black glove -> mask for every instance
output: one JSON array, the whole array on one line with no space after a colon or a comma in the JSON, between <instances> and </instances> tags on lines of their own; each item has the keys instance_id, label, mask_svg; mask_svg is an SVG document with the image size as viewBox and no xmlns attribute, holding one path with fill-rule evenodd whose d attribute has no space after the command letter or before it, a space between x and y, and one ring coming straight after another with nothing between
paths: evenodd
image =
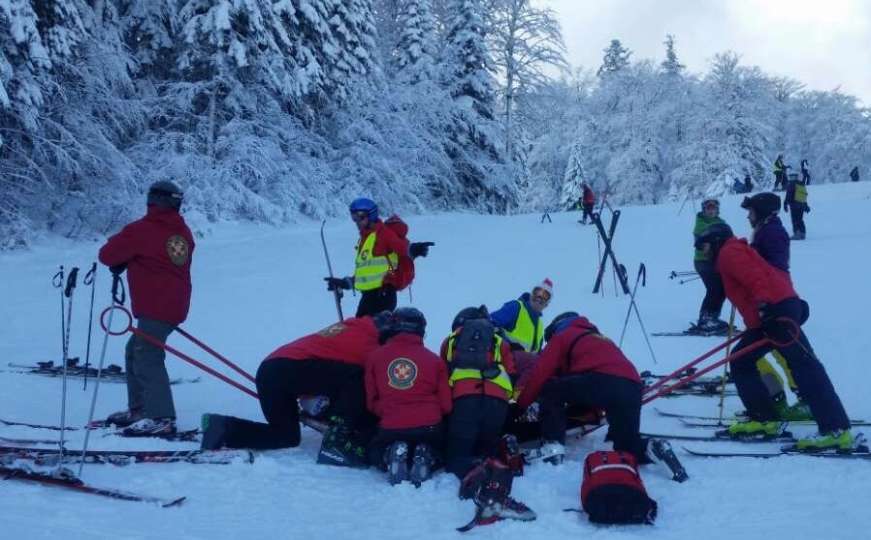
<instances>
[{"instance_id":1,"label":"black glove","mask_svg":"<svg viewBox=\"0 0 871 540\"><path fill-rule=\"evenodd\" d=\"M787 213L789 213L789 206L787 202L784 202L783 211Z\"/></svg>"},{"instance_id":2,"label":"black glove","mask_svg":"<svg viewBox=\"0 0 871 540\"><path fill-rule=\"evenodd\" d=\"M415 243L411 243L409 247L409 255L412 259L419 257L426 257L428 254L429 247L436 244L433 242L417 242Z\"/></svg>"},{"instance_id":3,"label":"black glove","mask_svg":"<svg viewBox=\"0 0 871 540\"><path fill-rule=\"evenodd\" d=\"M339 289L348 290L353 287L353 278L349 277L340 278L336 277L325 277L324 279L327 283L327 290L330 291L341 290Z\"/></svg>"},{"instance_id":4,"label":"black glove","mask_svg":"<svg viewBox=\"0 0 871 540\"><path fill-rule=\"evenodd\" d=\"M119 275L123 273L126 269L127 267L127 263L123 263L118 265L112 266L109 267L110 272L114 275Z\"/></svg>"},{"instance_id":5,"label":"black glove","mask_svg":"<svg viewBox=\"0 0 871 540\"><path fill-rule=\"evenodd\" d=\"M810 213L811 210L809 206L806 205L805 207L805 211L806 213Z\"/></svg>"}]
</instances>

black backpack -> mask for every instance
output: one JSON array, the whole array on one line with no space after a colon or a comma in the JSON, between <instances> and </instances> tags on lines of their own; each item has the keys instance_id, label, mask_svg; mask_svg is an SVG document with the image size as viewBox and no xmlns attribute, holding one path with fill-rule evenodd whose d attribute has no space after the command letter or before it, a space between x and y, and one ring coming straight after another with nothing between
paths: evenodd
<instances>
[{"instance_id":1,"label":"black backpack","mask_svg":"<svg viewBox=\"0 0 871 540\"><path fill-rule=\"evenodd\" d=\"M490 379L497 377L501 372L499 367L493 360L492 351L495 341L496 328L489 319L479 318L465 321L455 338L453 350L453 357L450 364L451 370L458 369L472 369L480 371L483 378Z\"/></svg>"}]
</instances>

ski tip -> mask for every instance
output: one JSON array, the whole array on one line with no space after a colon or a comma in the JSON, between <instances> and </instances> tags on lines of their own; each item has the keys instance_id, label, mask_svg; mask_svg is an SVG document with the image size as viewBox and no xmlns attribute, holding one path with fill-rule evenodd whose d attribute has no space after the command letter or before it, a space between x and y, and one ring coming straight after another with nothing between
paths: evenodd
<instances>
[{"instance_id":1,"label":"ski tip","mask_svg":"<svg viewBox=\"0 0 871 540\"><path fill-rule=\"evenodd\" d=\"M166 508L180 506L188 498L185 496L183 496L176 499L168 501L164 503L161 503L161 507Z\"/></svg>"}]
</instances>

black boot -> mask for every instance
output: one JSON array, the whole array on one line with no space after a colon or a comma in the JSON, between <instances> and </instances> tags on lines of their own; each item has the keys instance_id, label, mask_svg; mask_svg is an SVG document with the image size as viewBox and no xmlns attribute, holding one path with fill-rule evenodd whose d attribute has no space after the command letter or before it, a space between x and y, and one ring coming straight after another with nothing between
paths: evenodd
<instances>
[{"instance_id":1,"label":"black boot","mask_svg":"<svg viewBox=\"0 0 871 540\"><path fill-rule=\"evenodd\" d=\"M652 462L665 464L673 475L673 480L677 482L685 482L689 477L686 471L674 453L670 445L667 441L659 439L650 439L648 445L648 456Z\"/></svg>"},{"instance_id":2,"label":"black boot","mask_svg":"<svg viewBox=\"0 0 871 540\"><path fill-rule=\"evenodd\" d=\"M344 419L333 416L330 420L330 425L324 434L322 444L317 459L317 463L358 468L367 468L366 454L364 448L353 441L351 430L345 423Z\"/></svg>"},{"instance_id":3,"label":"black boot","mask_svg":"<svg viewBox=\"0 0 871 540\"><path fill-rule=\"evenodd\" d=\"M409 479L408 461L409 453L409 449L407 443L398 441L391 444L387 449L385 453L384 460L388 474L388 480L391 485L395 485L403 482Z\"/></svg>"},{"instance_id":4,"label":"black boot","mask_svg":"<svg viewBox=\"0 0 871 540\"><path fill-rule=\"evenodd\" d=\"M420 443L415 447L412 466L410 474L410 480L417 488L425 481L430 478L435 465L435 460L433 450L428 444Z\"/></svg>"}]
</instances>

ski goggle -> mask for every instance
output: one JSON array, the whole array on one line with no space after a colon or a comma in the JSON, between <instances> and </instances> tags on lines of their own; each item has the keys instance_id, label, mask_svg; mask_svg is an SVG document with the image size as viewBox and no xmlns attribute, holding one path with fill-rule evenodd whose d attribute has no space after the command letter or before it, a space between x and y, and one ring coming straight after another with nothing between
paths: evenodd
<instances>
[{"instance_id":1,"label":"ski goggle","mask_svg":"<svg viewBox=\"0 0 871 540\"><path fill-rule=\"evenodd\" d=\"M355 222L360 222L366 219L368 219L369 215L369 211L357 211L355 212L351 212L351 219Z\"/></svg>"}]
</instances>

